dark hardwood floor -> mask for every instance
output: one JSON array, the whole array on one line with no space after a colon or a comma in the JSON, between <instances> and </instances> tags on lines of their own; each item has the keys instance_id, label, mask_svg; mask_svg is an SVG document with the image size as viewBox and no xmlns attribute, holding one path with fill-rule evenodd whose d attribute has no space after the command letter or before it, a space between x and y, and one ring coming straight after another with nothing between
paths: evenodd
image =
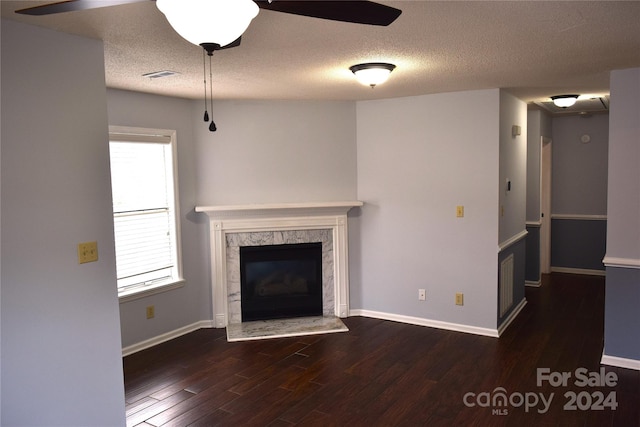
<instances>
[{"instance_id":1,"label":"dark hardwood floor","mask_svg":"<svg viewBox=\"0 0 640 427\"><path fill-rule=\"evenodd\" d=\"M553 274L544 278L543 287L526 289L527 306L499 339L360 317L343 319L350 332L314 336L233 343L226 342L225 330L203 329L124 358L127 426L393 426L640 426L640 372L605 366L607 376L617 375L616 386L581 386L575 369L585 368L591 379L599 372L603 343L604 277ZM548 368L553 380L556 373L569 372L571 376L566 385L551 386L548 381L537 386L537 368ZM610 409L613 399L601 400L599 392L603 397L615 396L616 410ZM508 399L505 407L499 399L501 391ZM604 410L590 410L599 400ZM545 406L540 395L548 402L553 392L551 403ZM572 406L571 392L578 397Z\"/></svg>"}]
</instances>

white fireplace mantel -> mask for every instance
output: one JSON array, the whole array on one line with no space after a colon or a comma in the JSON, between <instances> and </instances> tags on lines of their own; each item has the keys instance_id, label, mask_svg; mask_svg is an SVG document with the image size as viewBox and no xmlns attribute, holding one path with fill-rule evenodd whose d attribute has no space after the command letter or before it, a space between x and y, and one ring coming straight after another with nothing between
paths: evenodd
<instances>
[{"instance_id":1,"label":"white fireplace mantel","mask_svg":"<svg viewBox=\"0 0 640 427\"><path fill-rule=\"evenodd\" d=\"M326 202L240 205L218 206L196 206L195 211L207 214L210 221L210 244L213 318L215 327L220 328L226 327L229 319L227 296L226 234L251 232L297 230L330 229L333 233L333 251L335 315L339 317L349 316L348 249L347 214L350 209L364 205L359 201L347 201L345 202Z\"/></svg>"}]
</instances>

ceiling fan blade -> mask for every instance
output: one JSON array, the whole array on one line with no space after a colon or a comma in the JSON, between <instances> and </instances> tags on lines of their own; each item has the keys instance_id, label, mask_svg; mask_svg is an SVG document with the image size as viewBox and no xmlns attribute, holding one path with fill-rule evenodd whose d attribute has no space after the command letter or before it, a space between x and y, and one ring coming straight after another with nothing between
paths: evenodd
<instances>
[{"instance_id":1,"label":"ceiling fan blade","mask_svg":"<svg viewBox=\"0 0 640 427\"><path fill-rule=\"evenodd\" d=\"M286 0L282 1L274 0L270 2L267 0L254 0L260 8L270 10L298 15L352 23L356 23L383 26L387 26L393 22L403 11L395 8L370 1L335 0L331 1L318 0L314 1L292 1Z\"/></svg>"},{"instance_id":2,"label":"ceiling fan blade","mask_svg":"<svg viewBox=\"0 0 640 427\"><path fill-rule=\"evenodd\" d=\"M14 13L36 16L55 14L59 13L77 11L126 4L139 2L148 0L68 0L66 1L58 2L17 10Z\"/></svg>"},{"instance_id":3,"label":"ceiling fan blade","mask_svg":"<svg viewBox=\"0 0 640 427\"><path fill-rule=\"evenodd\" d=\"M234 41L226 45L221 47L220 49L226 49L235 47L240 46L242 36L240 36Z\"/></svg>"}]
</instances>

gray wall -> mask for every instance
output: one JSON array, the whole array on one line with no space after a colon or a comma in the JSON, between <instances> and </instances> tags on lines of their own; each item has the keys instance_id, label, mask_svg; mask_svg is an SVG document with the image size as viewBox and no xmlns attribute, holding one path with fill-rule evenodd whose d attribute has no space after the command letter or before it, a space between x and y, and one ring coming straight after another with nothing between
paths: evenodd
<instances>
[{"instance_id":1,"label":"gray wall","mask_svg":"<svg viewBox=\"0 0 640 427\"><path fill-rule=\"evenodd\" d=\"M605 314L605 336L604 355L629 359L640 365L640 263L640 68L611 72L611 103L609 137L608 198L607 202L608 216L608 230L605 262L607 266Z\"/></svg>"},{"instance_id":2,"label":"gray wall","mask_svg":"<svg viewBox=\"0 0 640 427\"><path fill-rule=\"evenodd\" d=\"M638 314L640 309L640 268L621 268L609 266L607 270L605 308L604 355L636 361L636 366L640 365L640 318Z\"/></svg>"},{"instance_id":3,"label":"gray wall","mask_svg":"<svg viewBox=\"0 0 640 427\"><path fill-rule=\"evenodd\" d=\"M604 271L604 266L601 262L605 252L606 231L607 171L609 118L608 114L597 114L589 117L572 116L564 117L553 117L552 122L552 238L551 264L553 269L569 269L589 271L597 270ZM580 137L584 134L590 135L592 141L586 144L581 142Z\"/></svg>"},{"instance_id":4,"label":"gray wall","mask_svg":"<svg viewBox=\"0 0 640 427\"><path fill-rule=\"evenodd\" d=\"M176 130L177 146L178 177L181 226L183 276L187 284L183 287L120 304L122 344L125 347L179 328L210 318L210 300L208 258L208 247L203 229L205 221L192 210L197 203L196 189L197 185L196 176L197 151L193 133L195 119L191 108L195 101L110 89L107 92L109 125L140 127ZM155 317L147 320L145 306L155 305Z\"/></svg>"},{"instance_id":5,"label":"gray wall","mask_svg":"<svg viewBox=\"0 0 640 427\"><path fill-rule=\"evenodd\" d=\"M358 217L350 221L351 297L350 303L353 309L388 313L496 329L498 211L500 90L489 90L441 94L395 99L357 102L358 198L365 203ZM466 304L461 307L454 304L455 292L464 292ZM465 218L456 218L456 205L465 205ZM426 289L427 301L418 301L417 293L419 288Z\"/></svg>"},{"instance_id":6,"label":"gray wall","mask_svg":"<svg viewBox=\"0 0 640 427\"><path fill-rule=\"evenodd\" d=\"M252 203L338 201L356 199L356 118L355 102L279 101L219 101L214 104L215 119L218 129L214 134L210 132L200 119L194 126L194 135L197 153L197 200L200 205L227 205ZM194 103L193 117L201 118L201 104Z\"/></svg>"},{"instance_id":7,"label":"gray wall","mask_svg":"<svg viewBox=\"0 0 640 427\"><path fill-rule=\"evenodd\" d=\"M499 274L501 262L510 255L514 255L513 296L513 307L500 317L500 294L498 290L498 308L496 312L498 327L525 297L525 238L513 243L512 239L521 235L526 231L527 165L527 108L524 102L501 90L500 95L500 125L499 178L498 182L499 198L499 239L500 251L497 262L498 276L498 284L501 279ZM514 136L512 130L513 125L521 126L521 134ZM510 182L510 188L506 182Z\"/></svg>"},{"instance_id":8,"label":"gray wall","mask_svg":"<svg viewBox=\"0 0 640 427\"><path fill-rule=\"evenodd\" d=\"M116 282L108 148L106 97L104 82L103 46L101 42L3 20L1 25L2 87L1 243L2 247L1 269L2 425L11 426L95 425L106 426L124 425L124 396ZM99 261L78 265L76 244L86 241L98 241Z\"/></svg>"},{"instance_id":9,"label":"gray wall","mask_svg":"<svg viewBox=\"0 0 640 427\"><path fill-rule=\"evenodd\" d=\"M499 178L497 184L499 192L499 202L501 209L499 215L499 231L498 242L502 243L525 231L527 179L526 171L527 167L527 112L525 103L501 89L500 93L499 142ZM513 136L512 131L513 124L521 127L521 135ZM506 189L508 180L511 184L510 190Z\"/></svg>"},{"instance_id":10,"label":"gray wall","mask_svg":"<svg viewBox=\"0 0 640 427\"><path fill-rule=\"evenodd\" d=\"M610 140L608 178L608 198L607 202L608 216L607 256L635 260L640 260L640 168L638 164L640 157L640 68L626 70L614 71L611 76L611 94L612 100L609 136Z\"/></svg>"},{"instance_id":11,"label":"gray wall","mask_svg":"<svg viewBox=\"0 0 640 427\"><path fill-rule=\"evenodd\" d=\"M579 116L557 117L552 118L552 214L558 214L605 215L607 211L607 170L609 118L608 114L596 114L585 118ZM586 144L582 143L580 137L584 134L590 134L591 142Z\"/></svg>"},{"instance_id":12,"label":"gray wall","mask_svg":"<svg viewBox=\"0 0 640 427\"><path fill-rule=\"evenodd\" d=\"M551 233L551 258L552 268L580 269L587 273L591 270L604 271L604 266L602 261L605 255L607 224L606 220L570 219L561 219L557 218L552 220Z\"/></svg>"},{"instance_id":13,"label":"gray wall","mask_svg":"<svg viewBox=\"0 0 640 427\"><path fill-rule=\"evenodd\" d=\"M541 285L540 252L540 231L541 229L539 225L527 225L526 249L525 252L526 259L525 266L525 279L530 285L537 286Z\"/></svg>"}]
</instances>

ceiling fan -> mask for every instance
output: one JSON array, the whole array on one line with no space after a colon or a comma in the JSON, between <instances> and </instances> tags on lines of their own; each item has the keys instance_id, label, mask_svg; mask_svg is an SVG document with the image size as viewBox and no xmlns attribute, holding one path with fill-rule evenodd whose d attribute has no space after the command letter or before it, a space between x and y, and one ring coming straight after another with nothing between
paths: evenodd
<instances>
[{"instance_id":1,"label":"ceiling fan","mask_svg":"<svg viewBox=\"0 0 640 427\"><path fill-rule=\"evenodd\" d=\"M319 0L296 1L284 0L254 0L258 7L262 9L317 18L353 23L383 26L388 26L403 12L398 9L370 1L358 0L335 0L331 1ZM30 15L45 15L84 10L139 2L148 0L66 0L18 10L15 13Z\"/></svg>"},{"instance_id":2,"label":"ceiling fan","mask_svg":"<svg viewBox=\"0 0 640 427\"><path fill-rule=\"evenodd\" d=\"M263 9L310 17L344 22L382 26L388 26L403 12L398 9L371 1L359 0L308 0L304 1L272 0L150 0L155 2L158 8L166 17L173 28L184 38L193 44L201 46L211 55L214 50L239 46L240 36L247 28L252 19L257 15L259 9ZM67 0L16 10L18 14L38 16L85 10L140 2L149 0Z\"/></svg>"},{"instance_id":3,"label":"ceiling fan","mask_svg":"<svg viewBox=\"0 0 640 427\"><path fill-rule=\"evenodd\" d=\"M209 57L209 70L211 83L211 57L214 51L239 46L242 35L260 9L343 22L382 26L387 26L396 20L403 11L371 1L359 0L309 0L305 1L280 0L152 0L156 2L157 7L165 16L173 28L178 34L191 43L202 47ZM84 10L140 2L150 0L66 0L18 10L15 13L37 16ZM205 106L204 121L208 122L210 118L207 108L206 79L206 64L205 66ZM217 126L211 118L209 129L214 132ZM213 96L211 96L212 105L213 109Z\"/></svg>"}]
</instances>

